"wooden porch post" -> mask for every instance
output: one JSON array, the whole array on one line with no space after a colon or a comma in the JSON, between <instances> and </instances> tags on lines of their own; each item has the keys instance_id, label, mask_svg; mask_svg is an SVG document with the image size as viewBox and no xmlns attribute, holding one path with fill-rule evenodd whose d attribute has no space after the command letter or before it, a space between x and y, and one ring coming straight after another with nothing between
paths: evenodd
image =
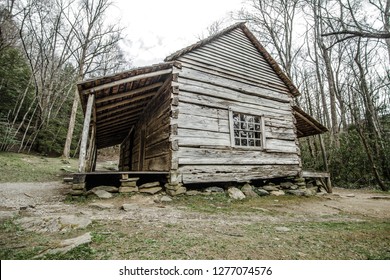
<instances>
[{"instance_id":1,"label":"wooden porch post","mask_svg":"<svg viewBox=\"0 0 390 280\"><path fill-rule=\"evenodd\" d=\"M90 94L88 98L88 100L84 121L82 136L80 148L79 163L79 170L78 170L80 173L85 172L86 166L87 142L88 144L89 131L91 119L92 111L94 103L95 98L94 94Z\"/></svg>"}]
</instances>

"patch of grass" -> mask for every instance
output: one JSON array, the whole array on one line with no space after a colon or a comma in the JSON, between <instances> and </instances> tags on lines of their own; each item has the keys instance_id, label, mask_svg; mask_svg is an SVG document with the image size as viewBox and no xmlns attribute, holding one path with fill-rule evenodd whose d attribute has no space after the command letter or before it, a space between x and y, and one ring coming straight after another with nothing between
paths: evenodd
<instances>
[{"instance_id":1,"label":"patch of grass","mask_svg":"<svg viewBox=\"0 0 390 280\"><path fill-rule=\"evenodd\" d=\"M69 173L77 171L77 159L71 159L66 162L59 158L50 158L33 155L19 154L16 153L0 152L0 169L1 171L0 182L36 182L55 181L62 180L62 177Z\"/></svg>"},{"instance_id":2,"label":"patch of grass","mask_svg":"<svg viewBox=\"0 0 390 280\"><path fill-rule=\"evenodd\" d=\"M323 199L316 197L305 197L291 196L289 195L277 197L273 196L268 196L239 200L232 200L224 193L219 193L215 194L209 195L185 196L180 196L175 199L175 205L184 206L194 211L213 214L224 213L248 213L261 211L265 209L269 214L273 213L272 208L281 208L287 205L293 204L298 205L301 203L309 201L319 201Z\"/></svg>"},{"instance_id":3,"label":"patch of grass","mask_svg":"<svg viewBox=\"0 0 390 280\"><path fill-rule=\"evenodd\" d=\"M31 259L41 251L42 251L47 240L45 236L41 234L33 233L28 233L23 230L19 225L14 222L16 218L15 218L5 220L0 223L0 259L13 259L22 260ZM30 242L33 238L34 242Z\"/></svg>"},{"instance_id":4,"label":"patch of grass","mask_svg":"<svg viewBox=\"0 0 390 280\"><path fill-rule=\"evenodd\" d=\"M329 222L290 223L282 225L291 230L287 232L280 232L276 230L277 225L252 224L246 227L249 234L254 238L258 240L262 238L264 232L269 235L268 242L261 245L262 250L269 252L271 258L284 259L385 259L389 259L390 255L389 247L390 243L390 223L386 221L366 221L362 222L355 221Z\"/></svg>"}]
</instances>

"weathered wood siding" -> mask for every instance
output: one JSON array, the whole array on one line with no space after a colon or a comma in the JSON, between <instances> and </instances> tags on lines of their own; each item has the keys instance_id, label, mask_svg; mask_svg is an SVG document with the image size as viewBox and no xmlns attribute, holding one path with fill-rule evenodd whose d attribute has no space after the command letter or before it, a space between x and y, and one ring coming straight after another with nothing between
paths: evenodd
<instances>
[{"instance_id":1,"label":"weathered wood siding","mask_svg":"<svg viewBox=\"0 0 390 280\"><path fill-rule=\"evenodd\" d=\"M133 145L129 136L121 146L121 170L148 171L170 171L170 161L171 157L169 140L170 124L171 98L171 79L168 79L161 88L159 93L148 105L144 110L144 112L134 129ZM131 166L125 164L131 159Z\"/></svg>"},{"instance_id":2,"label":"weathered wood siding","mask_svg":"<svg viewBox=\"0 0 390 280\"><path fill-rule=\"evenodd\" d=\"M300 170L300 159L291 105L292 98L286 86L280 79L245 35L241 29L237 29L204 46L190 52L177 59L183 64L178 79L179 94L177 118L171 119L172 123L177 129L176 134L171 136L171 140L176 142L178 146L177 151L173 151L173 159L178 163L178 172L182 177L184 183L208 182L217 181L245 181L254 179L278 177L296 175ZM264 150L256 150L239 147L231 147L229 119L229 108L235 111L255 115L264 116L266 139Z\"/></svg>"},{"instance_id":3,"label":"weathered wood siding","mask_svg":"<svg viewBox=\"0 0 390 280\"><path fill-rule=\"evenodd\" d=\"M122 171L129 171L131 167L131 157L132 153L131 150L133 146L133 140L134 130L131 130L120 146L120 155L118 168Z\"/></svg>"}]
</instances>

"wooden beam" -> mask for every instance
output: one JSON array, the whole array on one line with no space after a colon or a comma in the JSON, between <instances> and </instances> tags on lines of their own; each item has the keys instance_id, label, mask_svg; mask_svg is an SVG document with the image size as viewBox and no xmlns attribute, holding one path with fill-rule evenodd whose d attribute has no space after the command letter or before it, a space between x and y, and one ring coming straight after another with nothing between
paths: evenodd
<instances>
[{"instance_id":1,"label":"wooden beam","mask_svg":"<svg viewBox=\"0 0 390 280\"><path fill-rule=\"evenodd\" d=\"M92 109L94 106L95 95L91 94L90 96L89 94L86 110L84 121L82 136L80 148L79 163L79 172L85 172L85 164L87 149L87 147L89 132L90 125L92 113Z\"/></svg>"},{"instance_id":2,"label":"wooden beam","mask_svg":"<svg viewBox=\"0 0 390 280\"><path fill-rule=\"evenodd\" d=\"M134 76L105 84L101 85L85 90L82 91L82 94L89 94L112 87L131 82L147 78L154 77L170 73L172 72L172 67L168 69L162 70L148 73Z\"/></svg>"},{"instance_id":3,"label":"wooden beam","mask_svg":"<svg viewBox=\"0 0 390 280\"><path fill-rule=\"evenodd\" d=\"M162 84L163 86L163 82L160 82L152 84L151 85L139 88L118 94L115 94L100 98L98 96L95 103L98 104L109 101L122 98L131 96L138 93L160 87Z\"/></svg>"},{"instance_id":4,"label":"wooden beam","mask_svg":"<svg viewBox=\"0 0 390 280\"><path fill-rule=\"evenodd\" d=\"M145 101L140 101L130 105L130 106L123 107L116 109L110 110L107 112L98 114L97 117L98 120L100 120L105 117L109 116L118 115L121 113L126 113L131 112L130 109L142 107L143 110L146 99ZM133 110L136 111L138 110Z\"/></svg>"},{"instance_id":5,"label":"wooden beam","mask_svg":"<svg viewBox=\"0 0 390 280\"><path fill-rule=\"evenodd\" d=\"M135 114L137 114L143 110L144 108L142 107L135 110L131 110L131 111L120 114L110 116L110 117L103 119L97 121L99 127L99 123L101 125L108 121L113 120L120 118L128 118Z\"/></svg>"},{"instance_id":6,"label":"wooden beam","mask_svg":"<svg viewBox=\"0 0 390 280\"><path fill-rule=\"evenodd\" d=\"M133 103L136 101L148 98L155 95L158 92L156 91L148 93L129 99L123 100L122 101L111 104L106 105L101 107L98 107L97 110L98 113L105 110L114 108L122 106L128 104Z\"/></svg>"},{"instance_id":7,"label":"wooden beam","mask_svg":"<svg viewBox=\"0 0 390 280\"><path fill-rule=\"evenodd\" d=\"M129 122L129 124L125 123L126 124L122 124L114 128L112 128L108 127L101 131L99 131L97 135L99 138L103 136L108 134L109 135L115 133L115 134L120 133L122 133L122 129L123 130L127 128L130 129L130 126L135 124L137 122Z\"/></svg>"},{"instance_id":8,"label":"wooden beam","mask_svg":"<svg viewBox=\"0 0 390 280\"><path fill-rule=\"evenodd\" d=\"M137 121L139 115L131 118L120 119L114 120L111 121L103 124L98 127L98 132L99 132L103 129L107 127L113 128L115 129L117 125L123 124L126 123L131 123Z\"/></svg>"}]
</instances>

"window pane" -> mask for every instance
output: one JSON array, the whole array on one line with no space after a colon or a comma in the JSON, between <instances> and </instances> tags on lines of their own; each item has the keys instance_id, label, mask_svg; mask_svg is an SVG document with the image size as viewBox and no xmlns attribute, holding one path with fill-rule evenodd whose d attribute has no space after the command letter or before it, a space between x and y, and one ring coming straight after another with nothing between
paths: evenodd
<instances>
[{"instance_id":1,"label":"window pane","mask_svg":"<svg viewBox=\"0 0 390 280\"><path fill-rule=\"evenodd\" d=\"M233 121L233 129L232 133L234 138L234 146L251 147L262 147L261 137L261 133L263 133L262 128L261 121L261 117L247 114L232 112Z\"/></svg>"}]
</instances>

